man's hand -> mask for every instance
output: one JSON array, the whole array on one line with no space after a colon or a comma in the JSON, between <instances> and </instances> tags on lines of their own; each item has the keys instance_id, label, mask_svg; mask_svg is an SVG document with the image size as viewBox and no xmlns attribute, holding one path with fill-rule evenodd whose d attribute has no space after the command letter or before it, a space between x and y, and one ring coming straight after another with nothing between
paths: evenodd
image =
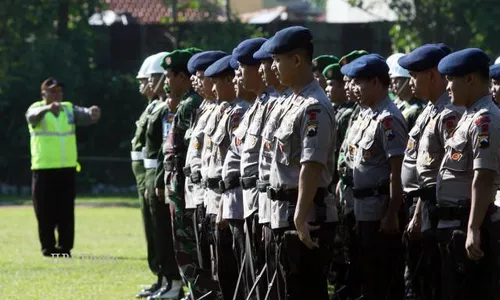
<instances>
[{"instance_id":1,"label":"man's hand","mask_svg":"<svg viewBox=\"0 0 500 300\"><path fill-rule=\"evenodd\" d=\"M466 244L465 245L468 256L471 260L477 260L481 259L484 255L484 252L480 249L481 239L480 235L480 231L479 229L475 229L469 228L467 234Z\"/></svg>"},{"instance_id":2,"label":"man's hand","mask_svg":"<svg viewBox=\"0 0 500 300\"><path fill-rule=\"evenodd\" d=\"M96 122L100 119L101 115L101 111L99 107L97 106L92 106L89 108L91 119L92 121Z\"/></svg>"},{"instance_id":3,"label":"man's hand","mask_svg":"<svg viewBox=\"0 0 500 300\"><path fill-rule=\"evenodd\" d=\"M414 240L420 239L421 235L421 216L419 215L414 215L408 225L407 231L412 239L416 239Z\"/></svg>"},{"instance_id":4,"label":"man's hand","mask_svg":"<svg viewBox=\"0 0 500 300\"><path fill-rule=\"evenodd\" d=\"M317 248L320 246L315 242L311 240L310 232L316 230L320 228L320 226L312 226L307 222L296 217L295 215L294 219L294 223L298 234L299 239L310 249Z\"/></svg>"},{"instance_id":5,"label":"man's hand","mask_svg":"<svg viewBox=\"0 0 500 300\"><path fill-rule=\"evenodd\" d=\"M49 104L49 109L53 114L57 116L59 114L61 107L60 103L56 101Z\"/></svg>"},{"instance_id":6,"label":"man's hand","mask_svg":"<svg viewBox=\"0 0 500 300\"><path fill-rule=\"evenodd\" d=\"M392 214L388 212L381 221L380 227L380 231L387 234L395 233L399 232L399 220L397 214L394 213Z\"/></svg>"},{"instance_id":7,"label":"man's hand","mask_svg":"<svg viewBox=\"0 0 500 300\"><path fill-rule=\"evenodd\" d=\"M163 202L165 202L165 196L164 189L156 188L155 191L157 198L158 196L158 201Z\"/></svg>"}]
</instances>

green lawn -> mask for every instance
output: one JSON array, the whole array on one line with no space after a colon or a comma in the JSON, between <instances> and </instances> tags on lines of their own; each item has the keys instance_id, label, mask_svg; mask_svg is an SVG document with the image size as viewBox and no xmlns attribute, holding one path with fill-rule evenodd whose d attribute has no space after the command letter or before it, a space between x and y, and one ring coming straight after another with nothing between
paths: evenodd
<instances>
[{"instance_id":1,"label":"green lawn","mask_svg":"<svg viewBox=\"0 0 500 300\"><path fill-rule=\"evenodd\" d=\"M72 252L74 259L65 261L45 258L41 255L34 212L31 206L0 207L0 299L133 299L141 285L152 283L155 279L148 269L145 253L145 241L139 208L130 207L84 207L80 206L76 208L76 233L75 246ZM78 259L83 254L98 257L112 256L113 260L100 260ZM137 203L136 199L118 199L105 199L111 202L120 202ZM90 199L86 202L98 202L102 199Z\"/></svg>"}]
</instances>

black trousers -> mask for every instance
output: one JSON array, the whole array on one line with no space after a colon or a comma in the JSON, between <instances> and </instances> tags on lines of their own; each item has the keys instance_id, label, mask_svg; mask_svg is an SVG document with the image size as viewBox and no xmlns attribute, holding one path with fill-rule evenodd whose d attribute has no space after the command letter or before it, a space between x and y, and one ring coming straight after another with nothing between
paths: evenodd
<instances>
[{"instance_id":1,"label":"black trousers","mask_svg":"<svg viewBox=\"0 0 500 300\"><path fill-rule=\"evenodd\" d=\"M391 299L398 300L403 299L404 291L404 249L401 236L400 234L385 234L379 231L380 227L380 221L357 221L357 235L359 242L359 250L360 266L362 277L362 288L365 300L370 300Z\"/></svg>"},{"instance_id":2,"label":"black trousers","mask_svg":"<svg viewBox=\"0 0 500 300\"><path fill-rule=\"evenodd\" d=\"M38 231L43 253L50 253L55 251L64 252L70 251L73 247L74 243L74 210L76 193L75 189L76 181L76 168L61 168L57 169L34 170L32 173L32 195L35 212L38 223ZM56 246L55 229L58 233L58 240Z\"/></svg>"},{"instance_id":3,"label":"black trousers","mask_svg":"<svg viewBox=\"0 0 500 300\"><path fill-rule=\"evenodd\" d=\"M247 267L248 259L245 263L244 261L246 258L245 254L246 250L245 247L245 243L244 220L230 219L232 220L228 220L230 230L233 236L233 250L238 270L239 273L244 272L248 269ZM238 299L244 299L244 295L247 295L250 289L248 279L245 273L243 273L240 279L238 290ZM245 270L241 270L245 265Z\"/></svg>"},{"instance_id":4,"label":"black trousers","mask_svg":"<svg viewBox=\"0 0 500 300\"><path fill-rule=\"evenodd\" d=\"M215 240L216 260L216 270L219 286L224 300L232 300L236 286L238 277L238 269L235 255L233 249L233 236L230 228L228 227L222 229L215 226L216 215L211 215L211 223L213 224Z\"/></svg>"},{"instance_id":5,"label":"black trousers","mask_svg":"<svg viewBox=\"0 0 500 300\"><path fill-rule=\"evenodd\" d=\"M311 233L312 238L317 240L320 248L311 249L307 248L299 239L295 230L291 229L289 230L279 229L273 231L277 236L279 263L284 275L285 294L284 299L291 300L301 300L306 299L325 300L329 300L327 277L329 266L328 262L331 262L331 246L334 242L336 223L326 223L319 229ZM283 289L280 285L279 289Z\"/></svg>"}]
</instances>

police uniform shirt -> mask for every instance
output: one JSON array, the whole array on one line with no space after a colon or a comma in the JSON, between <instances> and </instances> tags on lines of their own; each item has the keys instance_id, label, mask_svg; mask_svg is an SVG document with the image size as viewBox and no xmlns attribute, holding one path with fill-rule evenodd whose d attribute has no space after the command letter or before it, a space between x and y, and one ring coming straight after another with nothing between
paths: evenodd
<instances>
[{"instance_id":1,"label":"police uniform shirt","mask_svg":"<svg viewBox=\"0 0 500 300\"><path fill-rule=\"evenodd\" d=\"M497 190L500 184L500 177L498 173L500 166L500 152L498 151L500 144L500 110L493 101L490 94L480 99L469 108L467 108L451 137L446 141L444 157L437 178L437 200L439 205L446 206L458 206L460 201L467 201L471 199L471 195L472 183L475 170L485 169L496 172L494 183L494 189ZM443 228L456 227L460 226L460 221L446 221L440 220L437 228Z\"/></svg>"},{"instance_id":2,"label":"police uniform shirt","mask_svg":"<svg viewBox=\"0 0 500 300\"><path fill-rule=\"evenodd\" d=\"M317 179L318 187L327 189L332 180L335 164L334 159L336 131L335 126L334 111L325 93L317 81L313 80L298 93L293 95L289 104L285 109L281 123L274 135L275 141L270 173L270 186L276 189L297 189L298 187L301 164L308 162L315 162L321 164L323 168ZM272 205L271 220L271 228L278 228L291 226L288 221L292 213L288 211L287 203L278 206ZM325 197L325 203L327 207L327 222L332 222L338 219L333 202L333 196ZM312 208L308 217L309 221L314 221L314 208Z\"/></svg>"},{"instance_id":3,"label":"police uniform shirt","mask_svg":"<svg viewBox=\"0 0 500 300\"><path fill-rule=\"evenodd\" d=\"M205 101L201 108L197 118L193 124L193 128L190 132L188 152L186 158L186 167L191 168L191 175L199 171L201 172L203 144L204 140L204 129L207 125L208 119L213 111L217 107L217 103L212 103ZM193 206L203 204L204 194L205 190L200 183L193 184L190 177L186 177L186 191L185 196L187 203L190 196L190 201Z\"/></svg>"},{"instance_id":4,"label":"police uniform shirt","mask_svg":"<svg viewBox=\"0 0 500 300\"><path fill-rule=\"evenodd\" d=\"M406 123L402 114L388 96L376 109L367 108L362 117L360 127L356 136L351 142L350 147L355 152L354 156L353 175L355 189L375 188L381 185L388 183L390 179L391 167L389 161L391 157L403 156L408 141ZM389 198L387 194L380 197L369 197L362 199L355 198L354 209L356 220L361 221L379 221L384 217Z\"/></svg>"},{"instance_id":5,"label":"police uniform shirt","mask_svg":"<svg viewBox=\"0 0 500 300\"><path fill-rule=\"evenodd\" d=\"M273 141L274 134L281 121L282 114L283 110L289 101L289 97L293 94L292 89L288 88L276 99L271 107L265 122L261 135L262 139L260 147L258 172L259 176L259 181L269 181L270 167L272 159ZM267 198L267 193L262 191L259 195L259 205L258 209L259 213L259 223L269 223L271 219L271 212L270 208L271 204L271 200Z\"/></svg>"},{"instance_id":6,"label":"police uniform shirt","mask_svg":"<svg viewBox=\"0 0 500 300\"><path fill-rule=\"evenodd\" d=\"M210 138L215 132L218 124L224 114L225 110L229 108L229 102L222 102L214 105L215 107L208 117L206 125L203 129L203 141L201 157L201 165L200 172L204 183L208 178L208 172L209 168L210 160L212 153L213 144ZM210 190L206 187L203 198L205 207L208 207Z\"/></svg>"},{"instance_id":7,"label":"police uniform shirt","mask_svg":"<svg viewBox=\"0 0 500 300\"><path fill-rule=\"evenodd\" d=\"M219 122L215 131L209 135L212 145L211 153L209 163L207 178L213 178L222 177L222 168L230 145L231 135L238 126L243 115L249 106L247 102L240 100L234 100L224 112ZM207 189L207 195L208 199L207 208L207 214L218 214L221 194L211 189Z\"/></svg>"},{"instance_id":8,"label":"police uniform shirt","mask_svg":"<svg viewBox=\"0 0 500 300\"><path fill-rule=\"evenodd\" d=\"M243 199L242 189L240 185L236 187L223 191L220 203L223 207L222 218L225 219L241 220L244 218ZM229 150L224 160L222 171L222 179L227 180L232 177L240 178L241 145L233 134ZM248 112L244 114L246 116ZM243 120L240 125L243 123Z\"/></svg>"},{"instance_id":9,"label":"police uniform shirt","mask_svg":"<svg viewBox=\"0 0 500 300\"><path fill-rule=\"evenodd\" d=\"M276 94L272 89L268 89L266 92L258 96L255 102L250 109L251 114L248 114L247 122L242 122L242 126L237 129L234 134L236 139L241 145L241 163L240 165L241 177L254 177L258 178L259 152L261 143L262 142L261 131L268 113L268 109L272 107L276 98ZM244 218L248 217L258 209L258 199L259 195L257 187L247 189L243 189L243 198Z\"/></svg>"}]
</instances>

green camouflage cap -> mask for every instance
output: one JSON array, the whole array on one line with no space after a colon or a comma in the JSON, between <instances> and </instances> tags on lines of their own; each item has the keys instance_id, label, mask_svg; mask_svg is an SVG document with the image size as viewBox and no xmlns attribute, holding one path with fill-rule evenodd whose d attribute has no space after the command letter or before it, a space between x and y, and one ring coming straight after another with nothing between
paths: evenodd
<instances>
[{"instance_id":1,"label":"green camouflage cap","mask_svg":"<svg viewBox=\"0 0 500 300\"><path fill-rule=\"evenodd\" d=\"M367 51L363 50L355 50L342 57L339 61L340 66L343 66L362 56L369 54Z\"/></svg>"},{"instance_id":2,"label":"green camouflage cap","mask_svg":"<svg viewBox=\"0 0 500 300\"><path fill-rule=\"evenodd\" d=\"M341 67L338 63L334 63L327 66L325 68L322 73L326 80L338 80L342 81L343 79L343 75L341 72Z\"/></svg>"},{"instance_id":3,"label":"green camouflage cap","mask_svg":"<svg viewBox=\"0 0 500 300\"><path fill-rule=\"evenodd\" d=\"M338 63L338 61L339 61L337 57L332 55L322 55L313 59L312 63L313 67L312 70L313 72L318 71L323 72L324 68L327 66L331 64Z\"/></svg>"},{"instance_id":4,"label":"green camouflage cap","mask_svg":"<svg viewBox=\"0 0 500 300\"><path fill-rule=\"evenodd\" d=\"M161 65L165 70L169 69L184 70L187 72L187 64L189 60L192 56L193 54L186 50L176 50L172 52L165 56Z\"/></svg>"}]
</instances>

